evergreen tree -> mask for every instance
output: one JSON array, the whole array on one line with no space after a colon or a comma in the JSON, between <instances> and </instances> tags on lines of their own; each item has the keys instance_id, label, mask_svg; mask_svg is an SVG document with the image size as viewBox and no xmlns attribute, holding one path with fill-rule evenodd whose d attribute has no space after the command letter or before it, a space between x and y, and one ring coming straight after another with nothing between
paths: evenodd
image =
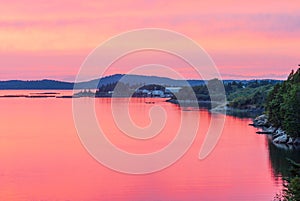
<instances>
[{"instance_id":1,"label":"evergreen tree","mask_svg":"<svg viewBox=\"0 0 300 201\"><path fill-rule=\"evenodd\" d=\"M274 126L278 128L278 127L282 127L287 133L289 135L293 137L300 137L300 68L294 74L293 70L288 77L288 79L281 84L277 84L269 94L266 101L266 112L269 118L269 122Z\"/></svg>"},{"instance_id":2,"label":"evergreen tree","mask_svg":"<svg viewBox=\"0 0 300 201\"><path fill-rule=\"evenodd\" d=\"M298 83L299 84L295 84L292 86L290 88L284 96L284 103L282 106L282 111L284 111L284 117L282 123L283 129L292 137L300 137L300 88L300 84Z\"/></svg>"}]
</instances>

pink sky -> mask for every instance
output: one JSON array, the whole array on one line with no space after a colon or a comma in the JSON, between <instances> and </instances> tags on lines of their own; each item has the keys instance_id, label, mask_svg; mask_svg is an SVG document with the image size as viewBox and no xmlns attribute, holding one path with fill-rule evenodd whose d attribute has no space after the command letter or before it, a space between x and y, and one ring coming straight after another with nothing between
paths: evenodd
<instances>
[{"instance_id":1,"label":"pink sky","mask_svg":"<svg viewBox=\"0 0 300 201\"><path fill-rule=\"evenodd\" d=\"M73 81L82 63L87 55L102 42L117 34L134 29L153 27L173 30L181 33L191 38L204 48L215 62L224 79L242 79L265 78L285 79L288 73L300 63L299 59L300 45L300 1L296 0L284 1L260 1L256 0L250 1L218 0L204 1L135 1L93 1L67 0L63 1L55 0L49 1L43 0L39 1L31 0L24 1L6 0L0 0L0 80L19 79L25 80L30 79L53 79ZM193 78L193 73L182 70L186 77ZM126 68L115 71L119 73L126 73Z\"/></svg>"}]
</instances>

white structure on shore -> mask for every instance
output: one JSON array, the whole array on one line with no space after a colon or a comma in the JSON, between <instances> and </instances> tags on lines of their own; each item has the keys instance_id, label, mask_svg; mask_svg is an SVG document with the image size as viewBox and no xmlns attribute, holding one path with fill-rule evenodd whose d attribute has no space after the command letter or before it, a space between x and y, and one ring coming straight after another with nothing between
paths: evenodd
<instances>
[{"instance_id":1,"label":"white structure on shore","mask_svg":"<svg viewBox=\"0 0 300 201\"><path fill-rule=\"evenodd\" d=\"M181 90L179 89L182 89L182 87L166 87L165 89L165 93L177 93Z\"/></svg>"}]
</instances>

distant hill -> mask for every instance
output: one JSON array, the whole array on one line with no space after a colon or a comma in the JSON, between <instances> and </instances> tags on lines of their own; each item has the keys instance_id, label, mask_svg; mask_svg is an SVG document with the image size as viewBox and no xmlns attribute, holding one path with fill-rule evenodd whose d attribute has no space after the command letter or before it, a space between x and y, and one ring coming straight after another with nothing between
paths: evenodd
<instances>
[{"instance_id":1,"label":"distant hill","mask_svg":"<svg viewBox=\"0 0 300 201\"><path fill-rule=\"evenodd\" d=\"M44 79L46 80L27 81L15 80L4 81L0 81L0 89L14 90L23 89L61 89L59 90L66 89L73 89L73 83L67 82L58 81L52 80L48 80Z\"/></svg>"},{"instance_id":2,"label":"distant hill","mask_svg":"<svg viewBox=\"0 0 300 201\"><path fill-rule=\"evenodd\" d=\"M187 86L187 83L192 86L204 85L205 81L201 80L177 80L169 78L163 77L154 76L134 75L114 74L116 75L107 76L102 78L84 82L77 83L77 88L82 89L94 89L96 85L98 89L101 85L105 85L116 82L121 81L126 84L132 85L141 84L154 84L166 86ZM24 81L18 80L0 81L0 90L12 90L23 89L21 90L28 89L50 89L69 90L73 89L74 83L72 82L67 82L52 80L45 79L43 80ZM251 81L243 80L225 80L222 82L227 83L234 82L234 81L243 83L244 84L250 82L255 82L255 80L249 80ZM271 80L275 82L278 82L278 80Z\"/></svg>"},{"instance_id":3,"label":"distant hill","mask_svg":"<svg viewBox=\"0 0 300 201\"><path fill-rule=\"evenodd\" d=\"M112 83L118 82L120 81L126 84L132 85L143 84L153 84L171 86L186 86L189 84L192 86L200 85L206 83L202 80L187 80L189 81L181 80L177 80L169 78L164 77L152 76L137 75L133 75L115 74L116 75L107 76L100 79L90 80L92 81L82 82L77 84L77 87L82 88L91 88L91 86L97 86L97 82L98 84L98 88L102 85L106 85Z\"/></svg>"}]
</instances>

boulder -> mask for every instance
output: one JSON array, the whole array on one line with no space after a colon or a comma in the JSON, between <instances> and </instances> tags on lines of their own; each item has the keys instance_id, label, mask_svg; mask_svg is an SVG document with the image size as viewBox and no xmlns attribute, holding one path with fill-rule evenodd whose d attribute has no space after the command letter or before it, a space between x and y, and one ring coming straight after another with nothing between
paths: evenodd
<instances>
[{"instance_id":1,"label":"boulder","mask_svg":"<svg viewBox=\"0 0 300 201\"><path fill-rule=\"evenodd\" d=\"M267 116L265 115L261 115L257 117L253 120L253 125L256 126L260 126L258 127L265 126L266 126L268 122Z\"/></svg>"},{"instance_id":2,"label":"boulder","mask_svg":"<svg viewBox=\"0 0 300 201\"><path fill-rule=\"evenodd\" d=\"M275 132L275 128L271 126L267 128L264 127L263 130L265 132L274 133Z\"/></svg>"},{"instance_id":3,"label":"boulder","mask_svg":"<svg viewBox=\"0 0 300 201\"><path fill-rule=\"evenodd\" d=\"M273 139L273 142L276 143L286 143L288 141L288 137L285 133L284 135L278 136L277 138Z\"/></svg>"},{"instance_id":4,"label":"boulder","mask_svg":"<svg viewBox=\"0 0 300 201\"><path fill-rule=\"evenodd\" d=\"M285 131L284 131L280 128L278 129L277 129L275 133L279 135L285 135Z\"/></svg>"},{"instance_id":5,"label":"boulder","mask_svg":"<svg viewBox=\"0 0 300 201\"><path fill-rule=\"evenodd\" d=\"M267 119L267 116L263 114L264 115L261 115L255 118L254 121L258 121L263 120L263 121Z\"/></svg>"},{"instance_id":6,"label":"boulder","mask_svg":"<svg viewBox=\"0 0 300 201\"><path fill-rule=\"evenodd\" d=\"M261 131L257 131L256 133L261 134L273 134L275 132L275 128L271 126L269 127L265 127L264 125L261 129Z\"/></svg>"},{"instance_id":7,"label":"boulder","mask_svg":"<svg viewBox=\"0 0 300 201\"><path fill-rule=\"evenodd\" d=\"M276 132L272 134L274 135L272 136L273 138L274 139L279 137L285 134L281 133L278 133L278 135Z\"/></svg>"},{"instance_id":8,"label":"boulder","mask_svg":"<svg viewBox=\"0 0 300 201\"><path fill-rule=\"evenodd\" d=\"M287 144L291 145L292 143L293 145L293 140L290 136L287 142Z\"/></svg>"}]
</instances>

